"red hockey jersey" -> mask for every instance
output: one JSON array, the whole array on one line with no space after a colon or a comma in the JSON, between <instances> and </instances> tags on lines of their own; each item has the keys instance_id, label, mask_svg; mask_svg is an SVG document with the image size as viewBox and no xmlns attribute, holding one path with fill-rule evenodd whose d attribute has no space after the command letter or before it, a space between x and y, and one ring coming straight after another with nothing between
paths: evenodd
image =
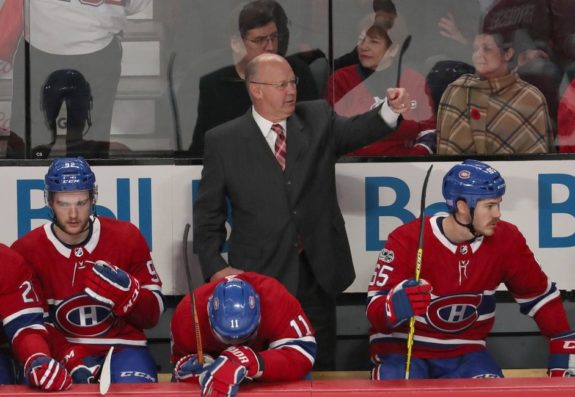
<instances>
[{"instance_id":1,"label":"red hockey jersey","mask_svg":"<svg viewBox=\"0 0 575 397\"><path fill-rule=\"evenodd\" d=\"M486 338L494 323L496 303L495 293L498 286L503 282L519 304L521 312L535 318L543 334L549 337L556 335L569 329L559 292L542 271L524 237L514 225L504 221L499 221L492 237L478 237L473 241L454 245L445 237L438 224L439 217L425 217L423 258L420 277L428 281L433 287L432 300L425 316L417 316L412 356L423 358L451 357L486 348ZM370 355L390 353L405 353L409 320L390 330L385 321L384 298L389 291L403 280L414 278L419 234L419 219L399 227L391 233L384 249L380 252L374 273L368 289L368 300L367 316L372 326L370 330Z\"/></svg>"},{"instance_id":2,"label":"red hockey jersey","mask_svg":"<svg viewBox=\"0 0 575 397\"><path fill-rule=\"evenodd\" d=\"M146 337L142 329L127 317L116 317L108 307L89 297L84 291L84 275L97 260L103 260L122 269L139 280L142 289L138 300L143 299L155 306L150 306L145 310L139 310L137 315L148 315L149 319L137 319L141 322L156 323L163 310L163 299L161 293L161 282L153 263L147 243L137 228L131 223L104 217L94 217L91 234L83 244L70 247L59 241L52 229L53 224L49 223L35 229L15 242L12 248L20 252L32 267L49 310L49 322L54 324L65 336L68 342L89 345L121 345L146 346Z\"/></svg>"},{"instance_id":3,"label":"red hockey jersey","mask_svg":"<svg viewBox=\"0 0 575 397\"><path fill-rule=\"evenodd\" d=\"M43 323L43 309L42 304L32 284L32 273L29 267L25 265L22 256L0 243L0 260L2 264L2 277L0 277L0 316L3 328L3 334L0 338L0 342L8 342L12 345L14 356L23 363L31 354L40 353L50 354L47 343L42 340L48 335ZM41 338L33 338L36 342L31 343L31 339L26 341L27 335L36 334Z\"/></svg>"}]
</instances>

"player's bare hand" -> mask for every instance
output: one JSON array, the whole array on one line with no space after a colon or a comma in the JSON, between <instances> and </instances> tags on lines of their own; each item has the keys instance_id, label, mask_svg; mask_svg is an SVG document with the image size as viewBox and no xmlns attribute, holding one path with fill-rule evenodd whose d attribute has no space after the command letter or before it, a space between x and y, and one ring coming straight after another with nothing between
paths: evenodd
<instances>
[{"instance_id":1,"label":"player's bare hand","mask_svg":"<svg viewBox=\"0 0 575 397\"><path fill-rule=\"evenodd\" d=\"M210 277L210 281L214 281L223 278L227 276L239 274L244 272L243 270L235 268L231 266L229 266L215 273Z\"/></svg>"},{"instance_id":2,"label":"player's bare hand","mask_svg":"<svg viewBox=\"0 0 575 397\"><path fill-rule=\"evenodd\" d=\"M397 113L404 113L412 109L413 103L410 99L408 92L405 88L387 88L387 101L391 110Z\"/></svg>"}]
</instances>

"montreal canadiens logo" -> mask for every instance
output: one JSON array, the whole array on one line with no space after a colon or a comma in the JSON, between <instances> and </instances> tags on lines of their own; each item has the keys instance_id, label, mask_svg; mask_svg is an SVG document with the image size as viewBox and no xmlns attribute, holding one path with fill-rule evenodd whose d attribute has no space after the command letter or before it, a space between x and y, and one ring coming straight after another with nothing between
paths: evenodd
<instances>
[{"instance_id":1,"label":"montreal canadiens logo","mask_svg":"<svg viewBox=\"0 0 575 397\"><path fill-rule=\"evenodd\" d=\"M471 174L469 170L461 170L458 175L460 179L469 179L471 175Z\"/></svg>"},{"instance_id":2,"label":"montreal canadiens logo","mask_svg":"<svg viewBox=\"0 0 575 397\"><path fill-rule=\"evenodd\" d=\"M116 320L109 308L104 305L99 304L87 295L82 294L70 298L62 302L56 307L55 314L55 320L59 327L66 332L72 335L84 337L90 337L102 335L112 328Z\"/></svg>"},{"instance_id":3,"label":"montreal canadiens logo","mask_svg":"<svg viewBox=\"0 0 575 397\"><path fill-rule=\"evenodd\" d=\"M427 310L427 319L429 324L434 328L442 332L451 333L455 333L463 331L473 325L479 316L478 309L482 299L481 295L475 294L463 294L461 295L445 296L432 301Z\"/></svg>"}]
</instances>

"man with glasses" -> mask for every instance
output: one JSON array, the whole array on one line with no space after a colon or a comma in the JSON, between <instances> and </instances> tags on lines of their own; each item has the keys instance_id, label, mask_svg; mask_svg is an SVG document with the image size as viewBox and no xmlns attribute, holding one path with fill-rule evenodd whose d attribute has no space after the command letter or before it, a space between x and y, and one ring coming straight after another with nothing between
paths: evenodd
<instances>
[{"instance_id":1,"label":"man with glasses","mask_svg":"<svg viewBox=\"0 0 575 397\"><path fill-rule=\"evenodd\" d=\"M262 54L251 61L246 68L246 83L253 107L242 116L215 128L206 135L204 166L194 209L194 243L205 278L212 280L246 271L256 271L278 279L298 299L316 331L318 347L315 370L334 370L336 339L336 296L351 284L355 275L343 218L337 200L335 181L335 164L339 156L392 133L395 129L399 115L409 109L409 97L403 88L389 88L384 104L364 114L349 119L336 115L325 101L309 101L296 104L297 90L295 73L284 58L275 54ZM232 212L232 226L229 242L229 266L219 253L226 238L226 197L230 200Z\"/></svg>"},{"instance_id":2,"label":"man with glasses","mask_svg":"<svg viewBox=\"0 0 575 397\"><path fill-rule=\"evenodd\" d=\"M234 58L234 64L215 71L202 77L199 84L200 89L199 96L197 118L190 150L194 156L202 157L204 149L204 138L207 131L216 126L240 116L250 107L250 100L244 84L245 72L246 65L254 58L262 53L285 54L281 52L286 50L289 33L287 26L287 17L282 7L276 2L272 0L257 0L249 3L240 10L238 23L239 35L234 35L231 39L230 45L232 49ZM312 74L307 64L296 57L290 59L290 64L301 81L299 100L308 100L320 98ZM184 127L188 124L184 118Z\"/></svg>"}]
</instances>

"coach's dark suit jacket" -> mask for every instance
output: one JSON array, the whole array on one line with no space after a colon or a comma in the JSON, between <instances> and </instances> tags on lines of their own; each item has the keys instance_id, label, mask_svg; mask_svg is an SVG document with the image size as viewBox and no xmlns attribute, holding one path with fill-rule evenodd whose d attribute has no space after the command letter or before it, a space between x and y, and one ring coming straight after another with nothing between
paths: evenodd
<instances>
[{"instance_id":1,"label":"coach's dark suit jacket","mask_svg":"<svg viewBox=\"0 0 575 397\"><path fill-rule=\"evenodd\" d=\"M293 294L297 293L299 269L298 235L302 242L316 278L325 291L334 296L341 292L353 282L355 275L343 217L336 198L335 164L338 157L384 136L393 131L380 117L377 109L362 115L347 119L336 115L324 100L298 103L295 112L287 121L287 165L283 172L253 118L251 109L242 116L210 130L206 136L203 171L197 199L194 206L194 247L199 256L204 277L208 278L228 265L219 253L226 237L225 220L225 197L230 199L232 210L232 228L229 243L229 264L236 268L263 273L278 278Z\"/></svg>"}]
</instances>

